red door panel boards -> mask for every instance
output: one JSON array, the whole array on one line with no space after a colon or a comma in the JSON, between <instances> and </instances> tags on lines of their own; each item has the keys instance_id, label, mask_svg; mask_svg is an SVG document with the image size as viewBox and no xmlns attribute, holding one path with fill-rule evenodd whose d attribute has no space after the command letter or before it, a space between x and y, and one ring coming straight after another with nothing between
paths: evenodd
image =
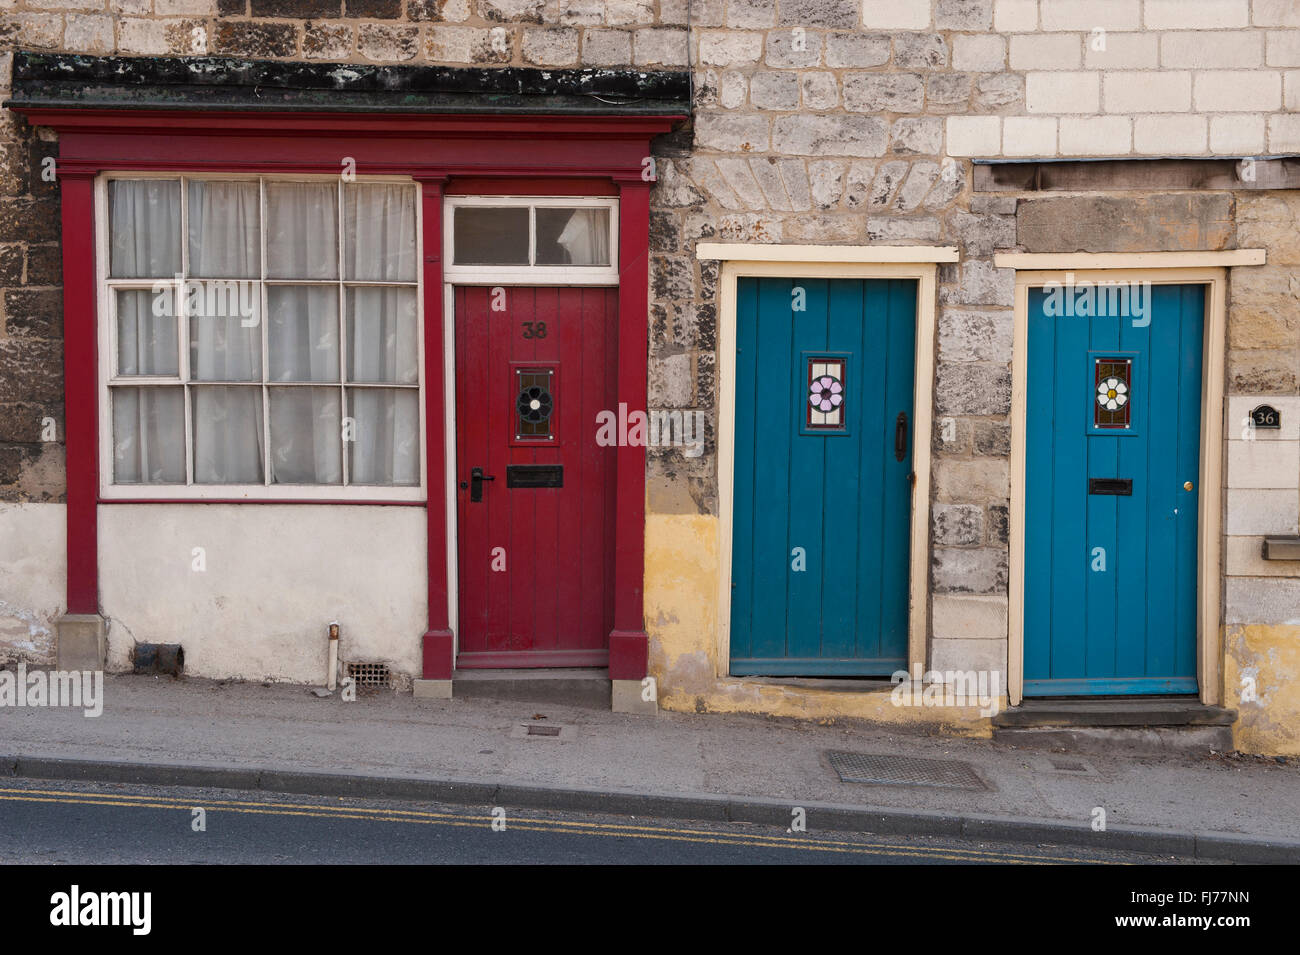
<instances>
[{"instance_id":1,"label":"red door panel boards","mask_svg":"<svg viewBox=\"0 0 1300 955\"><path fill-rule=\"evenodd\" d=\"M454 295L456 331L457 500L459 576L459 667L604 666L608 660L608 636L613 625L614 449L596 443L598 412L617 409L614 360L617 356L618 288L510 287L457 287ZM521 465L557 466L562 469L561 487L510 486L509 467ZM545 433L531 434L521 424L521 407L542 417L530 426ZM481 499L474 501L472 468L482 468Z\"/></svg>"}]
</instances>

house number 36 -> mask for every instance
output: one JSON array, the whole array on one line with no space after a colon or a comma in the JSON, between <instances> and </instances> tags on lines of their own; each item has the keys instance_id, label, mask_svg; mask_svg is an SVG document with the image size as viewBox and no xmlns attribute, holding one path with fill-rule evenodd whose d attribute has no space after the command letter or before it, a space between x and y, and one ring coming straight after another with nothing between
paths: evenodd
<instances>
[{"instance_id":1,"label":"house number 36","mask_svg":"<svg viewBox=\"0 0 1300 955\"><path fill-rule=\"evenodd\" d=\"M547 329L546 322L522 322L523 334L523 338L528 339L542 339L547 337Z\"/></svg>"}]
</instances>

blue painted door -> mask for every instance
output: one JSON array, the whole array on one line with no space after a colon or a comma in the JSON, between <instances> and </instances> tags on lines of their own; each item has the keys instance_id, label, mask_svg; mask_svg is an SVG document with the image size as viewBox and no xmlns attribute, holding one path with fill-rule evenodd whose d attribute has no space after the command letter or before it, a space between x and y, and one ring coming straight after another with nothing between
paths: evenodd
<instances>
[{"instance_id":1,"label":"blue painted door","mask_svg":"<svg viewBox=\"0 0 1300 955\"><path fill-rule=\"evenodd\" d=\"M912 281L741 278L738 283L735 480L729 672L735 675L887 675L905 665L907 645L916 286Z\"/></svg>"},{"instance_id":2,"label":"blue painted door","mask_svg":"<svg viewBox=\"0 0 1300 955\"><path fill-rule=\"evenodd\" d=\"M1205 303L1203 286L1147 286L1145 293L1133 290L1126 309L1122 295L1092 288L1091 305L1083 298L1089 289L1030 289L1028 320L1024 646L1024 695L1030 696L1196 693L1196 584L1202 341Z\"/></svg>"}]
</instances>

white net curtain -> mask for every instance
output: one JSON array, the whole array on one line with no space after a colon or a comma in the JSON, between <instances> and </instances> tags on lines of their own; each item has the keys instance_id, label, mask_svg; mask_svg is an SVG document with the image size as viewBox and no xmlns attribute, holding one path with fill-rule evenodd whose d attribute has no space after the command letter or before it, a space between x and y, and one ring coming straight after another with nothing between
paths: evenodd
<instances>
[{"instance_id":1,"label":"white net curtain","mask_svg":"<svg viewBox=\"0 0 1300 955\"><path fill-rule=\"evenodd\" d=\"M110 268L116 317L116 363L111 397L115 483L187 483L202 485L415 485L419 483L419 314L417 288L415 190L407 184L196 180L172 180L113 180L109 185ZM184 366L179 360L182 334L188 343ZM185 223L185 257L181 252L182 215Z\"/></svg>"},{"instance_id":2,"label":"white net curtain","mask_svg":"<svg viewBox=\"0 0 1300 955\"><path fill-rule=\"evenodd\" d=\"M602 266L609 264L609 212L604 209L574 209L555 242L564 250L565 264ZM559 210L566 213L570 210Z\"/></svg>"}]
</instances>

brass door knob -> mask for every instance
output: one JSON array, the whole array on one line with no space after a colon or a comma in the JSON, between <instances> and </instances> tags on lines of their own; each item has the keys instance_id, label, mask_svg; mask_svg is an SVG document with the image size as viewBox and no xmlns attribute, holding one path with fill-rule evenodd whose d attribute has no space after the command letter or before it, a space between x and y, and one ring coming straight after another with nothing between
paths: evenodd
<instances>
[{"instance_id":1,"label":"brass door knob","mask_svg":"<svg viewBox=\"0 0 1300 955\"><path fill-rule=\"evenodd\" d=\"M1193 488L1193 482L1189 481L1185 481L1183 485L1184 491L1191 491Z\"/></svg>"}]
</instances>

